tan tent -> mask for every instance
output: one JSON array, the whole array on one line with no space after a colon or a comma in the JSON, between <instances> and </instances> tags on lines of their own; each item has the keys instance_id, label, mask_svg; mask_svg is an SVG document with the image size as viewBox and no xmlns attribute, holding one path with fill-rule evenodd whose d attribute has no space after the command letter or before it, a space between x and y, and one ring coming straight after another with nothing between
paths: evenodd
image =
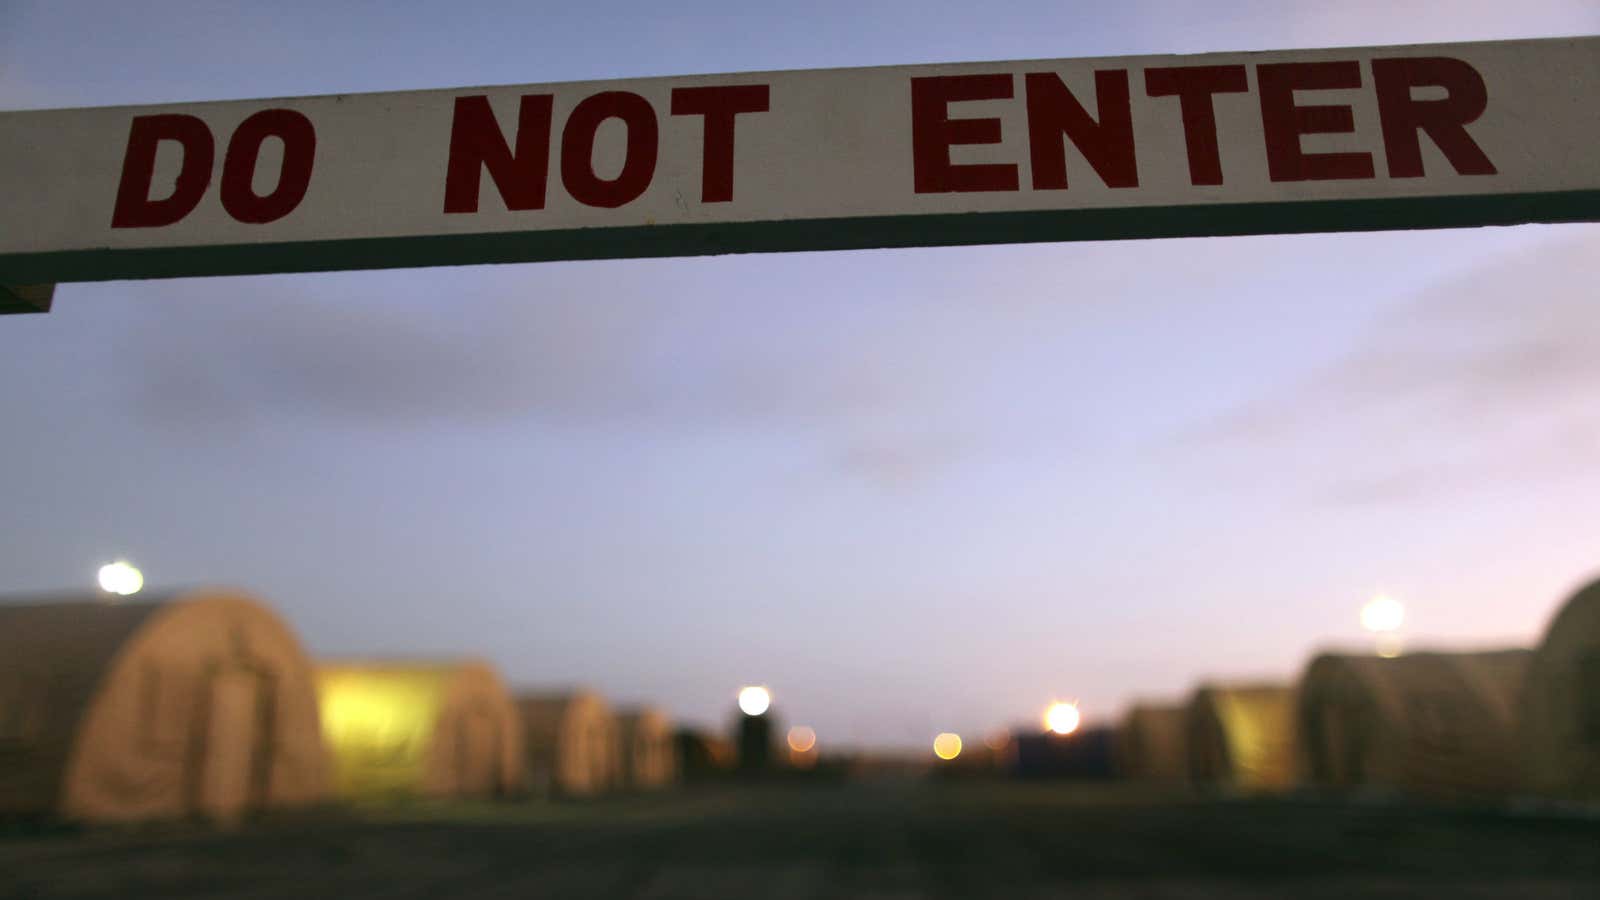
<instances>
[{"instance_id":1,"label":"tan tent","mask_svg":"<svg viewBox=\"0 0 1600 900\"><path fill-rule=\"evenodd\" d=\"M517 792L522 782L521 726L514 705L496 670L479 661L429 662L395 662L329 662L317 666L317 684L323 727L334 761L334 784L338 795L350 798L419 797L491 797Z\"/></svg>"},{"instance_id":2,"label":"tan tent","mask_svg":"<svg viewBox=\"0 0 1600 900\"><path fill-rule=\"evenodd\" d=\"M1552 621L1529 666L1522 703L1522 768L1526 785L1534 791L1569 801L1600 803L1600 582L1591 583L1571 598Z\"/></svg>"},{"instance_id":3,"label":"tan tent","mask_svg":"<svg viewBox=\"0 0 1600 900\"><path fill-rule=\"evenodd\" d=\"M326 796L327 777L310 667L293 632L260 602L240 592L198 589L157 602L106 602L102 598L0 607L0 815L53 814L84 821L119 822L202 815L228 821L249 811L315 803Z\"/></svg>"},{"instance_id":4,"label":"tan tent","mask_svg":"<svg viewBox=\"0 0 1600 900\"><path fill-rule=\"evenodd\" d=\"M1116 736L1116 759L1119 772L1126 778L1151 781L1182 781L1187 774L1186 736L1187 709L1180 705L1135 704L1122 721Z\"/></svg>"},{"instance_id":5,"label":"tan tent","mask_svg":"<svg viewBox=\"0 0 1600 900\"><path fill-rule=\"evenodd\" d=\"M1255 792L1287 789L1293 785L1295 774L1294 696L1292 688L1276 685L1245 685L1233 686L1203 685L1196 691L1187 708L1186 743L1189 777L1196 783Z\"/></svg>"},{"instance_id":6,"label":"tan tent","mask_svg":"<svg viewBox=\"0 0 1600 900\"><path fill-rule=\"evenodd\" d=\"M610 708L600 696L591 692L580 691L566 694L528 695L517 698L524 728L528 785L537 793L548 795L590 796L608 791L616 781L620 763L616 735L617 725Z\"/></svg>"},{"instance_id":7,"label":"tan tent","mask_svg":"<svg viewBox=\"0 0 1600 900\"><path fill-rule=\"evenodd\" d=\"M617 717L617 733L621 759L620 772L622 781L627 787L637 790L657 789L675 782L678 777L677 750L671 723L667 716L659 710L645 708L621 711Z\"/></svg>"},{"instance_id":8,"label":"tan tent","mask_svg":"<svg viewBox=\"0 0 1600 900\"><path fill-rule=\"evenodd\" d=\"M1505 792L1517 784L1516 706L1531 655L1526 649L1476 653L1416 653L1389 659L1370 655L1320 655L1309 664L1299 687L1298 711L1300 768L1310 782L1334 788L1382 787L1425 796L1446 797Z\"/></svg>"}]
</instances>

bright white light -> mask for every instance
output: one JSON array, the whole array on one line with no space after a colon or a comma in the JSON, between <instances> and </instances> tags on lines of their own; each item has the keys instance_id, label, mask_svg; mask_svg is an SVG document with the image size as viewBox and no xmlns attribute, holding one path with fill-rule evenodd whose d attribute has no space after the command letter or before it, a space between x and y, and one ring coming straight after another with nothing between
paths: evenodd
<instances>
[{"instance_id":1,"label":"bright white light","mask_svg":"<svg viewBox=\"0 0 1600 900\"><path fill-rule=\"evenodd\" d=\"M1376 633L1391 632L1398 630L1403 623L1405 612L1403 605L1398 601L1386 595L1380 595L1375 597L1362 608L1360 616L1362 627L1368 631Z\"/></svg>"},{"instance_id":2,"label":"bright white light","mask_svg":"<svg viewBox=\"0 0 1600 900\"><path fill-rule=\"evenodd\" d=\"M1375 647L1377 655L1384 658L1394 658L1400 656L1403 650L1403 640L1400 635L1392 632L1380 632L1375 635Z\"/></svg>"},{"instance_id":3,"label":"bright white light","mask_svg":"<svg viewBox=\"0 0 1600 900\"><path fill-rule=\"evenodd\" d=\"M1045 714L1045 724L1048 730L1059 735L1066 735L1072 733L1079 727L1081 716L1076 704L1058 702L1051 705Z\"/></svg>"},{"instance_id":4,"label":"bright white light","mask_svg":"<svg viewBox=\"0 0 1600 900\"><path fill-rule=\"evenodd\" d=\"M769 708L771 701L770 693L766 688L758 686L749 686L742 689L738 696L738 704L741 711L750 716L759 716L765 713Z\"/></svg>"},{"instance_id":5,"label":"bright white light","mask_svg":"<svg viewBox=\"0 0 1600 900\"><path fill-rule=\"evenodd\" d=\"M142 589L144 581L141 571L128 563L120 560L103 566L98 571L98 581L101 588L108 593L124 596L130 596Z\"/></svg>"}]
</instances>

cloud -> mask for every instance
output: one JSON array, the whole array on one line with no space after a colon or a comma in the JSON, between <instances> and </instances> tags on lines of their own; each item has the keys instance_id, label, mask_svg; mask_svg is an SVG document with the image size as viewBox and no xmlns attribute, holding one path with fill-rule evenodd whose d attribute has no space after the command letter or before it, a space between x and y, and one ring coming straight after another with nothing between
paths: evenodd
<instances>
[{"instance_id":1,"label":"cloud","mask_svg":"<svg viewBox=\"0 0 1600 900\"><path fill-rule=\"evenodd\" d=\"M415 273L409 286L393 275L365 275L355 296L348 276L207 280L162 287L128 287L154 310L134 321L132 338L119 342L137 411L163 426L228 427L253 418L300 418L379 426L487 422L534 418L571 424L664 423L695 426L840 414L875 403L867 371L794 365L760 340L745 341L756 324L735 308L741 298L712 301L677 292L661 296L635 278L608 278L606 296L590 296L571 278L543 279L525 269L516 275L457 279L440 272Z\"/></svg>"},{"instance_id":2,"label":"cloud","mask_svg":"<svg viewBox=\"0 0 1600 900\"><path fill-rule=\"evenodd\" d=\"M1179 448L1292 453L1314 443L1326 457L1366 442L1366 453L1343 454L1357 459L1356 474L1338 478L1317 496L1339 503L1400 502L1474 488L1503 478L1558 477L1573 470L1600 431L1600 409L1592 401L1600 387L1600 318L1592 308L1599 231L1564 231L1433 285L1377 324L1360 348L1297 385L1199 426L1179 437Z\"/></svg>"}]
</instances>

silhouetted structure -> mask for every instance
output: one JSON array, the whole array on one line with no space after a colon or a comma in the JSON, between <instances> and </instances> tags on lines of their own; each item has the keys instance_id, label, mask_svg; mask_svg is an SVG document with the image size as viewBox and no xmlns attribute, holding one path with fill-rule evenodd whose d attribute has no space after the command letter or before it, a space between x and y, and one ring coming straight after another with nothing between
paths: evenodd
<instances>
[{"instance_id":1,"label":"silhouetted structure","mask_svg":"<svg viewBox=\"0 0 1600 900\"><path fill-rule=\"evenodd\" d=\"M1186 723L1187 709L1180 705L1135 704L1124 718L1115 735L1115 755L1119 772L1126 778L1145 781L1180 782L1187 777Z\"/></svg>"},{"instance_id":2,"label":"silhouetted structure","mask_svg":"<svg viewBox=\"0 0 1600 900\"><path fill-rule=\"evenodd\" d=\"M679 729L674 736L681 776L687 781L702 781L725 776L734 768L736 755L734 748L727 740L690 729Z\"/></svg>"},{"instance_id":3,"label":"silhouetted structure","mask_svg":"<svg viewBox=\"0 0 1600 900\"><path fill-rule=\"evenodd\" d=\"M1551 622L1528 668L1523 696L1520 743L1523 749L1522 769L1527 787L1539 793L1569 801L1600 803L1600 580L1588 585L1571 597Z\"/></svg>"},{"instance_id":4,"label":"silhouetted structure","mask_svg":"<svg viewBox=\"0 0 1600 900\"><path fill-rule=\"evenodd\" d=\"M1508 792L1517 786L1516 708L1532 653L1524 649L1476 653L1418 653L1392 658L1364 655L1320 655L1310 663L1298 689L1298 716L1301 769L1308 782L1333 789L1377 788L1439 798Z\"/></svg>"},{"instance_id":5,"label":"silhouetted structure","mask_svg":"<svg viewBox=\"0 0 1600 900\"><path fill-rule=\"evenodd\" d=\"M1113 731L1107 728L1086 728L1064 736L1052 733L1036 734L1014 734L1011 741L1014 747L1013 772L1017 777L1029 779L1050 778L1089 780L1108 780L1116 776L1113 754Z\"/></svg>"},{"instance_id":6,"label":"silhouetted structure","mask_svg":"<svg viewBox=\"0 0 1600 900\"><path fill-rule=\"evenodd\" d=\"M748 715L741 712L736 712L736 721L738 761L737 767L740 774L753 775L771 772L775 767L775 741L779 740L780 728L775 710L770 707L761 715Z\"/></svg>"},{"instance_id":7,"label":"silhouetted structure","mask_svg":"<svg viewBox=\"0 0 1600 900\"><path fill-rule=\"evenodd\" d=\"M1294 785L1296 775L1294 690L1283 685L1201 685L1189 703L1186 718L1186 743L1189 777L1195 784L1250 792L1284 790Z\"/></svg>"},{"instance_id":8,"label":"silhouetted structure","mask_svg":"<svg viewBox=\"0 0 1600 900\"><path fill-rule=\"evenodd\" d=\"M323 727L335 765L334 785L339 796L350 798L444 797L486 797L506 795L521 790L523 769L521 724L498 672L485 662L463 661L333 661L318 664L317 681Z\"/></svg>"},{"instance_id":9,"label":"silhouetted structure","mask_svg":"<svg viewBox=\"0 0 1600 900\"><path fill-rule=\"evenodd\" d=\"M114 603L100 599L0 607L0 815L49 815L96 822L120 822L201 815L228 821L252 810L311 804L326 796L327 772L310 666L293 632L262 603L240 592L206 590L178 594L162 602Z\"/></svg>"}]
</instances>

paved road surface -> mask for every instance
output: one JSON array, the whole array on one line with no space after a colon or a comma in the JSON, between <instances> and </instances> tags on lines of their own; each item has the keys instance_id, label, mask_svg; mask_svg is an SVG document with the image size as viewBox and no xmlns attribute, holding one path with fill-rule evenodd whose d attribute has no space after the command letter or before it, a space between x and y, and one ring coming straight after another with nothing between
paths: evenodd
<instances>
[{"instance_id":1,"label":"paved road surface","mask_svg":"<svg viewBox=\"0 0 1600 900\"><path fill-rule=\"evenodd\" d=\"M665 796L562 805L521 804L430 806L322 814L250 824L229 834L188 826L0 837L0 897L367 898L731 898L1158 898L1320 898L1391 897L1600 898L1600 819L1280 801L1218 801L1102 787L907 783L887 785L684 790Z\"/></svg>"}]
</instances>

